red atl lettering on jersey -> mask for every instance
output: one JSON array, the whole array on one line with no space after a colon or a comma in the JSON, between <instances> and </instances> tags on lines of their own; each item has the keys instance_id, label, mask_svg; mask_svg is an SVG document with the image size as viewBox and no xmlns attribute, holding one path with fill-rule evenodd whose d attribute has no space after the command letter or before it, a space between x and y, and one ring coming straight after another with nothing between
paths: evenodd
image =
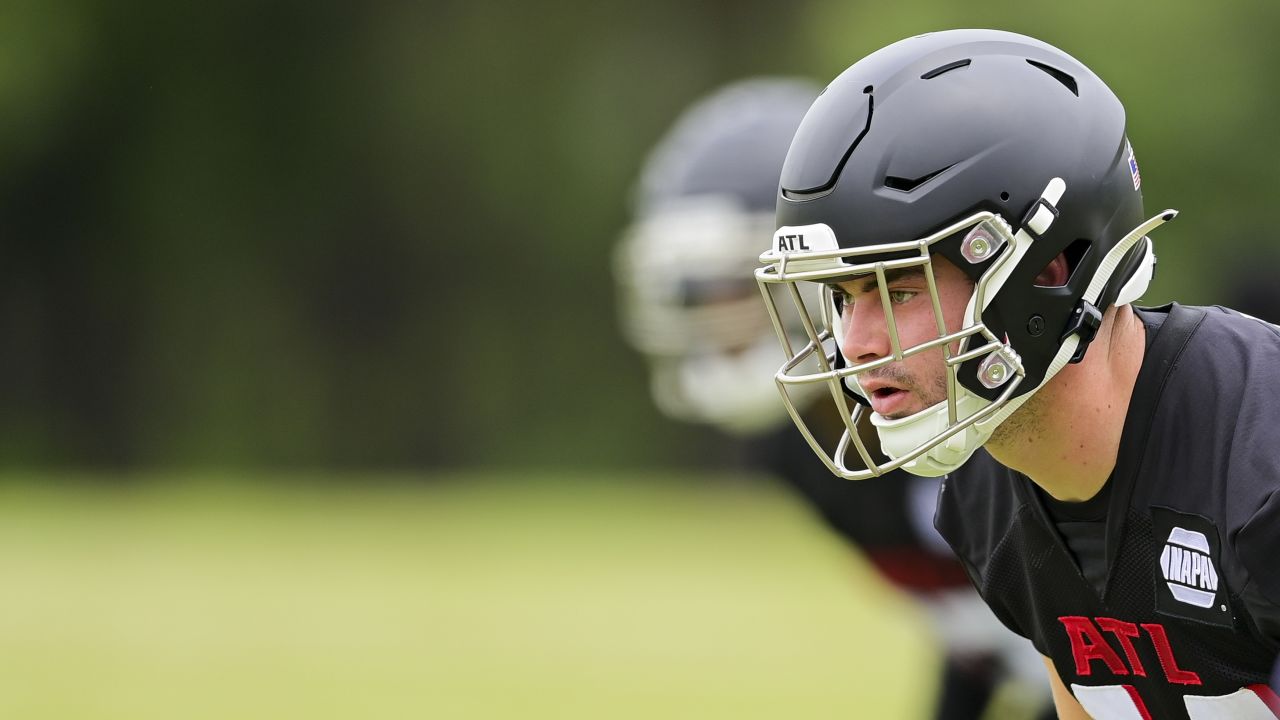
<instances>
[{"instance_id":1,"label":"red atl lettering on jersey","mask_svg":"<svg viewBox=\"0 0 1280 720\"><path fill-rule=\"evenodd\" d=\"M1071 646L1077 675L1088 676L1093 675L1093 662L1101 661L1112 674L1146 676L1146 671L1139 658L1132 640L1142 638L1137 624L1105 617L1062 616L1058 618L1066 631ZM1201 680L1195 672L1182 669L1178 666L1165 630L1161 624L1143 623L1140 628L1146 633L1169 683L1200 686ZM1104 632L1111 634L1119 644L1127 660L1127 665L1104 636Z\"/></svg>"},{"instance_id":2,"label":"red atl lettering on jersey","mask_svg":"<svg viewBox=\"0 0 1280 720\"><path fill-rule=\"evenodd\" d=\"M1071 645L1077 675L1088 676L1092 674L1092 661L1102 660L1114 675L1126 675L1130 672L1119 656L1104 639L1099 630L1089 618L1081 616L1063 616L1058 619L1065 626Z\"/></svg>"},{"instance_id":3,"label":"red atl lettering on jersey","mask_svg":"<svg viewBox=\"0 0 1280 720\"><path fill-rule=\"evenodd\" d=\"M1201 685L1201 680L1196 673L1184 670L1178 667L1165 631L1162 625L1151 623L1145 623L1141 626L1150 635L1167 678L1172 683L1190 685Z\"/></svg>"},{"instance_id":4,"label":"red atl lettering on jersey","mask_svg":"<svg viewBox=\"0 0 1280 720\"><path fill-rule=\"evenodd\" d=\"M1130 639L1141 636L1136 624L1099 616L1096 620L1098 626L1104 631L1112 633L1120 643L1134 675L1146 677L1146 672Z\"/></svg>"}]
</instances>

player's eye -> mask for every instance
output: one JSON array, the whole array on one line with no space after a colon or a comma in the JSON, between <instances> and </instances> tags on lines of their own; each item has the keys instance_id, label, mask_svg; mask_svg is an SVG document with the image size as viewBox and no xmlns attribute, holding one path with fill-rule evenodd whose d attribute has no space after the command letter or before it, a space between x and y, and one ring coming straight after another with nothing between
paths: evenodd
<instances>
[{"instance_id":1,"label":"player's eye","mask_svg":"<svg viewBox=\"0 0 1280 720\"><path fill-rule=\"evenodd\" d=\"M833 302L837 313L842 313L845 307L851 307L854 303L853 298L844 290L838 286L832 285L829 288L832 294Z\"/></svg>"},{"instance_id":2,"label":"player's eye","mask_svg":"<svg viewBox=\"0 0 1280 720\"><path fill-rule=\"evenodd\" d=\"M891 303L897 305L903 304L915 297L917 293L915 291L903 290L889 290L888 295Z\"/></svg>"}]
</instances>

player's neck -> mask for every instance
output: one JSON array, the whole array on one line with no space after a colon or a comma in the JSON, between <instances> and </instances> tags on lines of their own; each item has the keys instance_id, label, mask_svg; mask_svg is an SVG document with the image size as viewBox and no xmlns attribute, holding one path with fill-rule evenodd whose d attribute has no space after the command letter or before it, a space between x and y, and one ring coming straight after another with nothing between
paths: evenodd
<instances>
[{"instance_id":1,"label":"player's neck","mask_svg":"<svg viewBox=\"0 0 1280 720\"><path fill-rule=\"evenodd\" d=\"M1112 310L1082 362L1064 368L1004 423L986 447L997 461L1029 477L1051 496L1063 501L1082 501L1091 498L1104 486L1115 465L1129 403L1145 350L1145 331L1141 321L1129 306Z\"/></svg>"}]
</instances>

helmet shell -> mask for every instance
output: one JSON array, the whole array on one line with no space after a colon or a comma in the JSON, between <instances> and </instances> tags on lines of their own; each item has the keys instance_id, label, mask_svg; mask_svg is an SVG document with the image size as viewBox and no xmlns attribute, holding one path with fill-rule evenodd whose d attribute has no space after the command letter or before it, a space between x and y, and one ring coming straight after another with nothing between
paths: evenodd
<instances>
[{"instance_id":1,"label":"helmet shell","mask_svg":"<svg viewBox=\"0 0 1280 720\"><path fill-rule=\"evenodd\" d=\"M1021 355L1027 376L1020 391L1038 388L1062 340L1072 314L1106 252L1144 218L1136 165L1126 136L1124 107L1107 85L1083 64L1059 49L1024 35L992 30L956 30L911 37L868 55L837 77L815 101L801 123L784 163L776 209L777 226L828 224L843 248L858 248L923 238L980 211L998 212L1016 228L1024 227L1051 178L1064 179L1067 191L1056 205L1057 219L1036 241L986 308L981 320ZM1039 287L1035 277L1062 252L1071 264L1070 278L1062 287ZM976 281L991 263L971 264L960 255L958 236L940 242L935 248ZM1099 309L1106 309L1138 263L1140 245L1122 263L1100 298ZM961 368L959 379L967 388L989 399L996 393L976 382L976 359Z\"/></svg>"}]
</instances>

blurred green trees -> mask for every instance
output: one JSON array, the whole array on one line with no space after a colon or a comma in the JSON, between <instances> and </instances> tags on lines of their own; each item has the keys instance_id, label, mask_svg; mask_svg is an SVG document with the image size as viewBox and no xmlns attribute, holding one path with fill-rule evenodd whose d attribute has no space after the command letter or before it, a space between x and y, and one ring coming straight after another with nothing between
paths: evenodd
<instances>
[{"instance_id":1,"label":"blurred green trees","mask_svg":"<svg viewBox=\"0 0 1280 720\"><path fill-rule=\"evenodd\" d=\"M1280 24L1280 7L1271 1L1170 2L1150 14L1098 0L1040 9L1004 0L983 3L748 2L542 2L324 3L278 0L191 3L10 0L0 11L0 458L3 465L204 465L424 467L461 464L614 465L697 457L708 436L664 423L649 406L642 368L615 332L610 251L627 218L626 195L644 153L685 105L723 82L753 74L805 74L825 82L857 58L899 37L949 26L990 26L1036 34L1080 57L1113 85L1128 107L1149 210L1178 206L1184 215L1156 239L1162 262L1151 299L1214 300L1225 247L1269 248L1263 215L1277 186L1276 96L1269 88L1280 54L1270 32Z\"/></svg>"}]
</instances>

